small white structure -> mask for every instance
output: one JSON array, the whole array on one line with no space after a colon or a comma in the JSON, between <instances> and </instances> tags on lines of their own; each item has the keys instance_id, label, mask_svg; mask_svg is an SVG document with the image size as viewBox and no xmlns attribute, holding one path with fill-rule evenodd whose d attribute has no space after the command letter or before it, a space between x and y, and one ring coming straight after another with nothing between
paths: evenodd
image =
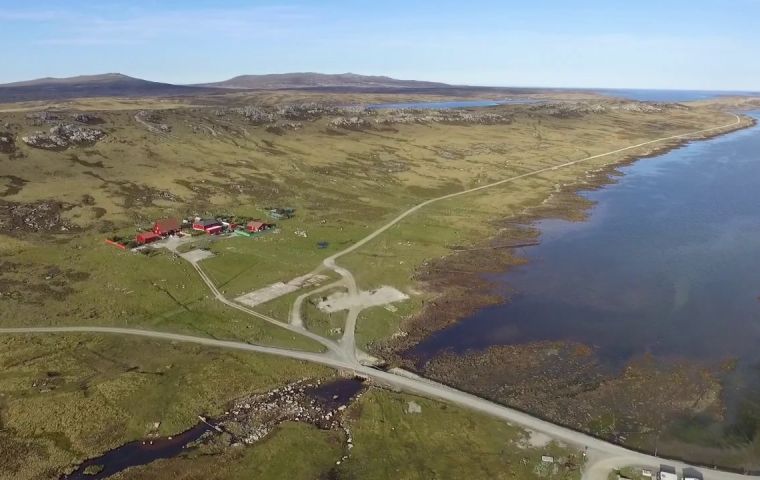
<instances>
[{"instance_id":1,"label":"small white structure","mask_svg":"<svg viewBox=\"0 0 760 480\"><path fill-rule=\"evenodd\" d=\"M644 477L650 478L652 477L652 473L650 470L646 469L642 469L641 474Z\"/></svg>"},{"instance_id":2,"label":"small white structure","mask_svg":"<svg viewBox=\"0 0 760 480\"><path fill-rule=\"evenodd\" d=\"M545 463L554 463L554 459L552 456L542 455L541 460Z\"/></svg>"}]
</instances>

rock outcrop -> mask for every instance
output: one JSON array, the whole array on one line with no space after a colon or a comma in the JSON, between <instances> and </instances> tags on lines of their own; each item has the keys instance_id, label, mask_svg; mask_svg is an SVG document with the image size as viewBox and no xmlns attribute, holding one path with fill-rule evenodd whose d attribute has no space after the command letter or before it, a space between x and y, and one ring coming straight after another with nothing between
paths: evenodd
<instances>
[{"instance_id":1,"label":"rock outcrop","mask_svg":"<svg viewBox=\"0 0 760 480\"><path fill-rule=\"evenodd\" d=\"M87 113L79 113L72 117L74 121L84 124L90 125L99 124L103 123L103 120L99 117L95 115Z\"/></svg>"},{"instance_id":2,"label":"rock outcrop","mask_svg":"<svg viewBox=\"0 0 760 480\"><path fill-rule=\"evenodd\" d=\"M507 124L512 121L510 116L497 113L466 111L468 110L452 109L439 110L431 109L398 109L386 111L374 121L378 124L388 125L397 124L421 124L440 123L465 125L474 124L488 125Z\"/></svg>"},{"instance_id":3,"label":"rock outcrop","mask_svg":"<svg viewBox=\"0 0 760 480\"><path fill-rule=\"evenodd\" d=\"M339 109L335 107L317 103L304 103L300 104L292 104L279 106L276 113L281 117L290 120L302 121L307 120L313 120L323 116L336 113Z\"/></svg>"},{"instance_id":4,"label":"rock outcrop","mask_svg":"<svg viewBox=\"0 0 760 480\"><path fill-rule=\"evenodd\" d=\"M40 111L27 114L26 117L30 121L32 125L36 126L40 126L47 123L50 124L59 121L60 119L59 115L53 112L47 111Z\"/></svg>"},{"instance_id":5,"label":"rock outcrop","mask_svg":"<svg viewBox=\"0 0 760 480\"><path fill-rule=\"evenodd\" d=\"M161 135L171 132L171 126L165 123L162 123L162 118L156 111L140 111L134 117L136 121L146 127L150 132Z\"/></svg>"},{"instance_id":6,"label":"rock outcrop","mask_svg":"<svg viewBox=\"0 0 760 480\"><path fill-rule=\"evenodd\" d=\"M11 234L21 232L57 233L78 230L77 226L68 221L63 215L66 211L71 209L73 205L55 201L41 201L33 203L19 203L0 200L0 229Z\"/></svg>"},{"instance_id":7,"label":"rock outcrop","mask_svg":"<svg viewBox=\"0 0 760 480\"><path fill-rule=\"evenodd\" d=\"M642 113L659 113L669 109L682 109L689 108L679 104L672 104L645 102L624 101L623 102L591 103L582 102L578 103L573 102L551 103L538 104L530 108L533 111L543 113L558 117L565 118L577 117L589 114L603 113L613 111L639 112Z\"/></svg>"},{"instance_id":8,"label":"rock outcrop","mask_svg":"<svg viewBox=\"0 0 760 480\"><path fill-rule=\"evenodd\" d=\"M12 133L8 132L4 132L0 131L0 153L13 153L16 149L14 137Z\"/></svg>"},{"instance_id":9,"label":"rock outcrop","mask_svg":"<svg viewBox=\"0 0 760 480\"><path fill-rule=\"evenodd\" d=\"M37 132L31 135L22 137L22 139L26 144L35 148L54 150L62 150L73 146L90 145L95 143L106 135L104 131L98 129L83 127L72 124L59 124L49 130L49 133Z\"/></svg>"},{"instance_id":10,"label":"rock outcrop","mask_svg":"<svg viewBox=\"0 0 760 480\"><path fill-rule=\"evenodd\" d=\"M361 130L370 127L371 123L367 120L359 117L338 117L329 122L332 127L350 130Z\"/></svg>"},{"instance_id":11,"label":"rock outcrop","mask_svg":"<svg viewBox=\"0 0 760 480\"><path fill-rule=\"evenodd\" d=\"M239 108L234 108L229 111L244 116L251 124L258 125L268 124L273 122L277 119L275 115L261 108L254 106L247 106Z\"/></svg>"},{"instance_id":12,"label":"rock outcrop","mask_svg":"<svg viewBox=\"0 0 760 480\"><path fill-rule=\"evenodd\" d=\"M300 122L280 122L275 124L267 126L266 130L270 133L279 135L283 135L287 131L294 131L303 128L303 124Z\"/></svg>"},{"instance_id":13,"label":"rock outcrop","mask_svg":"<svg viewBox=\"0 0 760 480\"><path fill-rule=\"evenodd\" d=\"M222 108L215 111L215 116L222 117L231 114L243 116L253 125L265 125L282 130L297 129L302 127L301 122L316 120L324 116L337 115L355 115L372 113L362 107L341 107L311 102L303 103L279 105L270 107L255 105L233 108Z\"/></svg>"}]
</instances>

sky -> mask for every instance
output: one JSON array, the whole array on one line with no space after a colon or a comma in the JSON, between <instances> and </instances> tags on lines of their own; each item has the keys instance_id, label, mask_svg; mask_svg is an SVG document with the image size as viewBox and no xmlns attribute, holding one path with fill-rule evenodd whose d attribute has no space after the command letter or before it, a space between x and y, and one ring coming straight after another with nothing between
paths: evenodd
<instances>
[{"instance_id":1,"label":"sky","mask_svg":"<svg viewBox=\"0 0 760 480\"><path fill-rule=\"evenodd\" d=\"M151 80L185 84L224 80L237 75L305 71L332 73L348 72L473 85L606 88L646 88L760 91L760 0L563 0L490 1L310 0L257 1L163 0L98 1L0 0L0 83L38 78L117 72Z\"/></svg>"}]
</instances>

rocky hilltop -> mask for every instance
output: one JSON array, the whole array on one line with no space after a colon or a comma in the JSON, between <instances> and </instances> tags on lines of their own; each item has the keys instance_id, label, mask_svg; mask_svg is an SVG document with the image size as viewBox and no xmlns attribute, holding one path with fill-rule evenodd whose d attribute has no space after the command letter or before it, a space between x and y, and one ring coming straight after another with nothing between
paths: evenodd
<instances>
[{"instance_id":1,"label":"rocky hilltop","mask_svg":"<svg viewBox=\"0 0 760 480\"><path fill-rule=\"evenodd\" d=\"M495 107L487 109L425 109L405 108L380 110L358 106L337 106L319 103L310 102L275 106L252 105L241 107L216 109L215 113L217 117L243 116L250 124L274 127L287 125L293 129L299 128L302 122L312 121L324 117L330 118L329 126L334 129L355 130L362 130L385 127L398 124L430 124L434 123L470 125L490 125L507 124L512 122L512 112L508 109ZM655 104L630 101L608 102L574 102L540 103L524 107L530 111L563 118L576 117L613 111L631 111L645 113L657 113L669 109L689 108L676 104Z\"/></svg>"}]
</instances>

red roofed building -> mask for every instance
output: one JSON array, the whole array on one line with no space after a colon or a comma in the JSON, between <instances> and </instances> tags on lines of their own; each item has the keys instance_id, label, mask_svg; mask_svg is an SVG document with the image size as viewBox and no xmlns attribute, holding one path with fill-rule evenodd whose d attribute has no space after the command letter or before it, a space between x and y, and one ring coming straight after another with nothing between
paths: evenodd
<instances>
[{"instance_id":1,"label":"red roofed building","mask_svg":"<svg viewBox=\"0 0 760 480\"><path fill-rule=\"evenodd\" d=\"M192 228L199 231L204 231L209 234L218 234L222 232L223 228L223 224L219 221L215 219L199 219L193 223Z\"/></svg>"},{"instance_id":2,"label":"red roofed building","mask_svg":"<svg viewBox=\"0 0 760 480\"><path fill-rule=\"evenodd\" d=\"M137 234L135 241L140 245L143 245L149 243L159 240L163 237L153 232L141 232Z\"/></svg>"},{"instance_id":3,"label":"red roofed building","mask_svg":"<svg viewBox=\"0 0 760 480\"><path fill-rule=\"evenodd\" d=\"M158 220L154 223L153 232L158 235L164 236L173 234L179 232L181 228L180 220L173 218L167 218Z\"/></svg>"}]
</instances>

